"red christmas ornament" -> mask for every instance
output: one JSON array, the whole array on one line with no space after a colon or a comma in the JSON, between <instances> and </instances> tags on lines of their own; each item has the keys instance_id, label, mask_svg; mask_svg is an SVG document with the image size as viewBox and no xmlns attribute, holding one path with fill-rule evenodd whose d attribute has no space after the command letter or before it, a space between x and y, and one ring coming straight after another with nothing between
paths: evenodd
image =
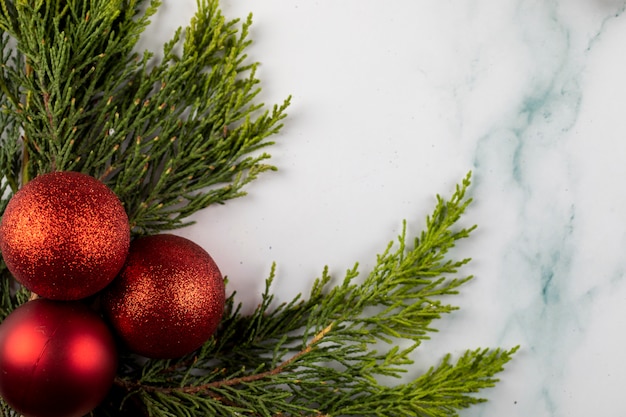
<instances>
[{"instance_id":1,"label":"red christmas ornament","mask_svg":"<svg viewBox=\"0 0 626 417\"><path fill-rule=\"evenodd\" d=\"M78 302L61 302L43 299L37 299L21 306L9 315L0 326L0 396L17 411L27 417L80 417L92 410L104 399L114 380L117 366L117 355L113 336L103 320L86 306Z\"/></svg>"},{"instance_id":2,"label":"red christmas ornament","mask_svg":"<svg viewBox=\"0 0 626 417\"><path fill-rule=\"evenodd\" d=\"M170 234L162 234L140 238L132 242L126 263L119 276L104 292L102 305L114 328L130 350L150 358L176 358L192 352L208 340L217 328L223 314L225 299L225 288L222 276L216 264L206 251L190 240Z\"/></svg>"},{"instance_id":3,"label":"red christmas ornament","mask_svg":"<svg viewBox=\"0 0 626 417\"><path fill-rule=\"evenodd\" d=\"M0 225L0 249L7 266L16 279L27 288L42 297L59 300L76 300L95 294L111 282L120 270L127 255L130 242L130 230L127 216L121 202L114 193L101 182L90 176L75 172L56 172L42 175L32 180L14 195L7 206Z\"/></svg>"}]
</instances>

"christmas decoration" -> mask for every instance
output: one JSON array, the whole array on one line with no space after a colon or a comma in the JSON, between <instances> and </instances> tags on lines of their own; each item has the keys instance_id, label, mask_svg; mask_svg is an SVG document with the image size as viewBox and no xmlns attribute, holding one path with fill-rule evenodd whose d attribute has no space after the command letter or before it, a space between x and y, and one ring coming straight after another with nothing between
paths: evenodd
<instances>
[{"instance_id":1,"label":"christmas decoration","mask_svg":"<svg viewBox=\"0 0 626 417\"><path fill-rule=\"evenodd\" d=\"M93 409L104 399L114 380L117 366L117 353L112 335L100 317L84 305L77 302L61 302L42 299L37 299L24 304L13 312L0 324L0 396L12 407L26 417L81 417Z\"/></svg>"},{"instance_id":2,"label":"christmas decoration","mask_svg":"<svg viewBox=\"0 0 626 417\"><path fill-rule=\"evenodd\" d=\"M127 216L119 199L101 182L87 175L75 172L54 172L37 177L20 189L8 203L0 225L0 248L6 265L17 280L31 291L46 298L62 300L77 300L94 294L110 283L120 270L127 255L130 241L130 231Z\"/></svg>"},{"instance_id":3,"label":"christmas decoration","mask_svg":"<svg viewBox=\"0 0 626 417\"><path fill-rule=\"evenodd\" d=\"M160 2L57 0L35 2L0 0L0 134L0 212L8 217L7 203L37 176L54 171L82 171L106 183L124 204L132 236L152 235L188 225L190 215L213 204L222 203L245 194L244 187L264 172L273 170L262 150L272 143L268 138L280 131L290 99L270 109L255 102L259 90L255 64L246 61L250 21L225 20L215 0L198 0L198 11L188 27L177 32L159 56L135 53L137 41ZM439 197L422 233L409 242L404 229L396 244L386 246L369 274L360 279L357 265L338 282L325 269L308 296L274 306L271 292L274 270L270 273L261 302L251 314L244 314L232 295L228 296L217 332L192 353L175 359L147 359L122 348L119 367L112 390L91 414L95 416L229 416L417 415L425 417L457 416L459 411L483 400L476 393L493 386L505 364L509 362L518 348L466 350L455 359L448 355L409 382L393 384L383 383L381 377L400 376L414 360L412 354L434 330L434 321L457 308L445 302L472 277L457 277L468 259L455 259L449 250L474 230L457 225L471 200L465 196L470 183L468 175L448 199ZM0 263L0 320L13 321L8 315L32 296L26 287L17 285L8 269L11 253L3 249L4 262ZM10 405L20 408L8 390L0 404L4 416L18 416ZM33 404L45 403L57 391L31 390ZM54 370L72 370L60 351ZM185 333L176 330L176 343L194 345ZM58 396L82 395L82 386ZM147 314L144 318L152 329L160 324ZM72 268L66 259L53 268ZM47 349L36 367L52 356ZM164 303L168 298L160 296L149 301ZM196 290L177 294L189 299ZM70 229L64 220L54 227ZM170 343L167 333L160 343Z\"/></svg>"},{"instance_id":4,"label":"christmas decoration","mask_svg":"<svg viewBox=\"0 0 626 417\"><path fill-rule=\"evenodd\" d=\"M120 337L132 351L153 358L176 358L196 350L215 332L223 314L225 299L225 290L223 278L217 266L209 254L196 244L185 238L169 234L164 234L139 238L132 243L128 258L120 275L104 293L102 300L104 310Z\"/></svg>"}]
</instances>

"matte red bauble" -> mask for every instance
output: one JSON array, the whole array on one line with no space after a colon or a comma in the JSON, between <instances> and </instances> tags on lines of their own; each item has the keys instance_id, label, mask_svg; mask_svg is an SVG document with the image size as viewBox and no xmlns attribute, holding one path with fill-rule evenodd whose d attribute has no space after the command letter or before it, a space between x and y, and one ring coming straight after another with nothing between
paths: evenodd
<instances>
[{"instance_id":1,"label":"matte red bauble","mask_svg":"<svg viewBox=\"0 0 626 417\"><path fill-rule=\"evenodd\" d=\"M86 306L78 302L61 302L43 299L37 299L20 306L5 319L0 326L0 396L15 410L27 417L80 417L92 410L104 399L114 381L117 365L117 352L112 334L102 319Z\"/></svg>"},{"instance_id":2,"label":"matte red bauble","mask_svg":"<svg viewBox=\"0 0 626 417\"><path fill-rule=\"evenodd\" d=\"M60 300L76 300L95 294L111 282L120 270L127 255L130 242L130 231L128 219L122 204L115 194L101 182L90 176L75 172L54 172L37 177L28 183L12 197L4 213L0 227L0 250L9 270L19 282L31 291L45 298Z\"/></svg>"},{"instance_id":3,"label":"matte red bauble","mask_svg":"<svg viewBox=\"0 0 626 417\"><path fill-rule=\"evenodd\" d=\"M104 292L102 305L114 328L130 350L150 358L176 358L192 352L209 339L217 328L223 314L225 299L225 288L222 276L216 264L206 251L190 240L170 234L162 234L140 238L132 242L126 263L119 276Z\"/></svg>"}]
</instances>

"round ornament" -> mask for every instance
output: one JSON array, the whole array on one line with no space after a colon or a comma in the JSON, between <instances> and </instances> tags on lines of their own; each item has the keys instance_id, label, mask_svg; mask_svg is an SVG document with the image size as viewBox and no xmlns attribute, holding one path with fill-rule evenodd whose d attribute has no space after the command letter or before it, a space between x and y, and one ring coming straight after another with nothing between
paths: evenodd
<instances>
[{"instance_id":1,"label":"round ornament","mask_svg":"<svg viewBox=\"0 0 626 417\"><path fill-rule=\"evenodd\" d=\"M113 327L130 350L149 358L176 358L194 351L210 338L217 328L223 313L225 301L225 288L222 276L217 266L209 254L197 244L185 238L169 234L162 234L139 238L132 242L126 263L120 274L103 293L102 305Z\"/></svg>"},{"instance_id":2,"label":"round ornament","mask_svg":"<svg viewBox=\"0 0 626 417\"><path fill-rule=\"evenodd\" d=\"M80 417L92 410L104 399L114 380L118 361L114 339L108 327L98 315L80 302L60 302L40 298L26 303L15 310L0 324L0 395L8 404L25 417Z\"/></svg>"},{"instance_id":3,"label":"round ornament","mask_svg":"<svg viewBox=\"0 0 626 417\"><path fill-rule=\"evenodd\" d=\"M120 270L127 255L130 242L130 229L127 215L119 199L105 184L90 176L75 172L56 172L42 175L29 182L10 199L0 225L0 250L9 270L19 282L31 291L45 298L60 300L76 300L95 294L111 282Z\"/></svg>"}]
</instances>

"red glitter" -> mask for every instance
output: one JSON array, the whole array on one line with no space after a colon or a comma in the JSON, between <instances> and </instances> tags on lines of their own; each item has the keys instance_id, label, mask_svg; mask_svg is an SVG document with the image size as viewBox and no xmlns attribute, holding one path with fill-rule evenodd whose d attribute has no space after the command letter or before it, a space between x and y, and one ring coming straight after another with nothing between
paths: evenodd
<instances>
[{"instance_id":1,"label":"red glitter","mask_svg":"<svg viewBox=\"0 0 626 417\"><path fill-rule=\"evenodd\" d=\"M188 239L168 234L163 234L140 238L132 242L127 262L119 276L104 292L103 307L115 329L130 350L151 358L176 358L192 352L208 340L218 327L224 310L225 290L223 278L216 264L206 251Z\"/></svg>"},{"instance_id":2,"label":"red glitter","mask_svg":"<svg viewBox=\"0 0 626 417\"><path fill-rule=\"evenodd\" d=\"M16 279L31 291L45 298L61 300L75 300L95 294L111 282L121 268L127 255L130 242L130 230L127 216L118 197L101 182L90 176L75 172L54 172L37 177L15 194L7 206L0 227L0 248L7 266Z\"/></svg>"}]
</instances>

